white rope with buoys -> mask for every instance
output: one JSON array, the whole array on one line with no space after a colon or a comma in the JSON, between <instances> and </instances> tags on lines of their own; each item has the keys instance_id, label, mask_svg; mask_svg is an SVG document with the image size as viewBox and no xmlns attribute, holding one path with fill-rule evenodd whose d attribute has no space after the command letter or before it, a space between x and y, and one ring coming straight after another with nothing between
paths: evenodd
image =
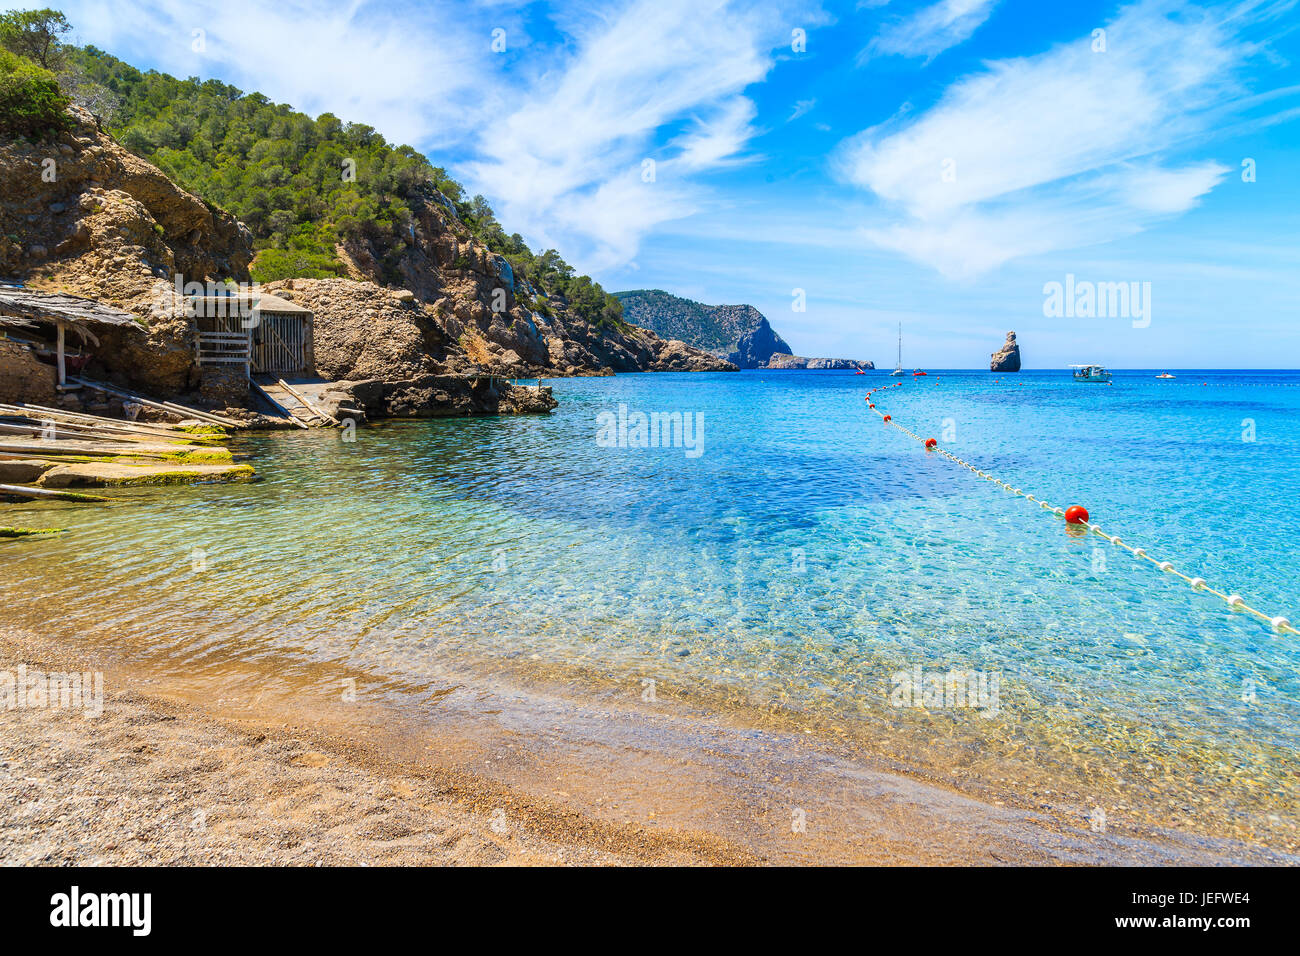
<instances>
[{"instance_id":1,"label":"white rope with buoys","mask_svg":"<svg viewBox=\"0 0 1300 956\"><path fill-rule=\"evenodd\" d=\"M1061 509L1014 486L939 447L935 438L925 439L893 420L892 416L878 409L871 403L868 408L882 418L884 424L895 428L922 444L928 450L938 454L1008 492L1055 514L1118 547L1189 584L1193 589L1214 595L1223 600L1231 610L1250 615L1271 626L1276 632L1300 635L1300 631L1284 616L1271 616L1248 605L1239 593L1228 593L1210 586L1203 577L1191 577L1174 568L1171 562L1159 560L1147 553L1146 549L1128 544L1117 536L1107 534L1097 525L1089 522L1087 511L1079 506ZM903 383L891 383L877 388L897 387ZM866 400L870 403L874 389L867 392Z\"/></svg>"}]
</instances>

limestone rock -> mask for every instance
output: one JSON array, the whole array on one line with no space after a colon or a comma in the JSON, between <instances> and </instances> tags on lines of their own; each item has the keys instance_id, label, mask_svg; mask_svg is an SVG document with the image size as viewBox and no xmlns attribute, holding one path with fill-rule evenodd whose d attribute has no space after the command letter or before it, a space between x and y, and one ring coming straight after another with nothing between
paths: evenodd
<instances>
[{"instance_id":1,"label":"limestone rock","mask_svg":"<svg viewBox=\"0 0 1300 956\"><path fill-rule=\"evenodd\" d=\"M994 372L1018 372L1021 368L1021 358L1015 331L1008 331L1006 340L1000 350L991 355L990 370Z\"/></svg>"},{"instance_id":2,"label":"limestone rock","mask_svg":"<svg viewBox=\"0 0 1300 956\"><path fill-rule=\"evenodd\" d=\"M53 366L41 362L29 348L18 343L0 339L0 401L33 403L48 406L53 405L56 395L57 373Z\"/></svg>"},{"instance_id":3,"label":"limestone rock","mask_svg":"<svg viewBox=\"0 0 1300 956\"><path fill-rule=\"evenodd\" d=\"M192 484L204 482L242 482L255 480L256 476L252 466L245 464L129 464L109 462L89 462L57 465L42 476L38 485L49 488Z\"/></svg>"},{"instance_id":4,"label":"limestone rock","mask_svg":"<svg viewBox=\"0 0 1300 956\"><path fill-rule=\"evenodd\" d=\"M860 369L867 370L876 368L873 362L848 359L824 358L811 358L800 356L778 354L771 357L766 366L771 369L848 370Z\"/></svg>"},{"instance_id":5,"label":"limestone rock","mask_svg":"<svg viewBox=\"0 0 1300 956\"><path fill-rule=\"evenodd\" d=\"M741 337L734 352L728 354L728 359L740 368L749 369L764 367L774 358L792 354L792 350L770 326L765 317L759 316L760 321L753 330Z\"/></svg>"},{"instance_id":6,"label":"limestone rock","mask_svg":"<svg viewBox=\"0 0 1300 956\"><path fill-rule=\"evenodd\" d=\"M89 376L114 379L159 398L169 398L192 386L195 323L184 315L174 288L177 274L187 281L230 279L247 282L253 242L247 229L232 217L182 189L157 168L130 153L99 131L89 113L74 106L68 110L77 127L57 137L54 144L7 140L0 142L0 237L0 275L21 279L33 288L57 290L96 299L137 314L140 326L114 329L102 335ZM54 178L44 175L53 161Z\"/></svg>"},{"instance_id":7,"label":"limestone rock","mask_svg":"<svg viewBox=\"0 0 1300 956\"><path fill-rule=\"evenodd\" d=\"M0 483L9 484L28 484L37 480L54 466L53 462L31 459L33 460L0 460Z\"/></svg>"},{"instance_id":8,"label":"limestone rock","mask_svg":"<svg viewBox=\"0 0 1300 956\"><path fill-rule=\"evenodd\" d=\"M673 339L663 343L662 348L658 349L651 370L656 371L728 371L739 370L734 363L723 360L694 348L679 340Z\"/></svg>"}]
</instances>

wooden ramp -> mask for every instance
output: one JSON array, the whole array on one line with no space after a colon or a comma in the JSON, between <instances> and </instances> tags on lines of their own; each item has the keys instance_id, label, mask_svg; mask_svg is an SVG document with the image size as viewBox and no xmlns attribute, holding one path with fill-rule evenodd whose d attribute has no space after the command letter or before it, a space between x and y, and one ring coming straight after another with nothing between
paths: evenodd
<instances>
[{"instance_id":1,"label":"wooden ramp","mask_svg":"<svg viewBox=\"0 0 1300 956\"><path fill-rule=\"evenodd\" d=\"M255 376L253 383L256 390L282 415L292 421L300 428L332 427L340 423L324 408L323 401L313 383L293 384L273 376ZM326 386L330 383L318 383Z\"/></svg>"}]
</instances>

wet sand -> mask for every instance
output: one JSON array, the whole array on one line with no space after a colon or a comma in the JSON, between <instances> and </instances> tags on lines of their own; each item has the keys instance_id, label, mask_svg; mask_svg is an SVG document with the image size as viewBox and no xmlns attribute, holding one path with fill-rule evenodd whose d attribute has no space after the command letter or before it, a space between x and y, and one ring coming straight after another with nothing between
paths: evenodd
<instances>
[{"instance_id":1,"label":"wet sand","mask_svg":"<svg viewBox=\"0 0 1300 956\"><path fill-rule=\"evenodd\" d=\"M76 711L46 708L0 711L0 863L9 864L532 865L743 864L1297 864L1296 855L1234 841L1152 830L1113 813L1102 833L1091 830L1087 803L1071 793L1023 794L1019 800L981 800L800 732L750 728L680 702L514 686L490 678L414 720L363 700L342 704L332 696L251 672L224 697L180 670L130 664L19 630L0 628L0 670L104 671L104 713L93 720Z\"/></svg>"}]
</instances>

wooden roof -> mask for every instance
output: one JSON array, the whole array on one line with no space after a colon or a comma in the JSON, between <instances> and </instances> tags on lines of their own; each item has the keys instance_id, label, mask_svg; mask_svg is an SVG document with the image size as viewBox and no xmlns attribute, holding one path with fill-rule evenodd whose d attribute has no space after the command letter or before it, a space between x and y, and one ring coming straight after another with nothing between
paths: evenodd
<instances>
[{"instance_id":1,"label":"wooden roof","mask_svg":"<svg viewBox=\"0 0 1300 956\"><path fill-rule=\"evenodd\" d=\"M187 299L197 307L201 302L205 309L210 305L219 305L229 309L230 305L234 304L242 308L255 309L262 312L312 315L312 310L304 305L264 292L255 292L250 294L238 295L192 296Z\"/></svg>"},{"instance_id":2,"label":"wooden roof","mask_svg":"<svg viewBox=\"0 0 1300 956\"><path fill-rule=\"evenodd\" d=\"M93 300L62 293L49 293L31 289L0 286L0 323L11 325L23 325L35 321L61 322L76 326L104 325L117 326L138 324L136 316Z\"/></svg>"}]
</instances>

